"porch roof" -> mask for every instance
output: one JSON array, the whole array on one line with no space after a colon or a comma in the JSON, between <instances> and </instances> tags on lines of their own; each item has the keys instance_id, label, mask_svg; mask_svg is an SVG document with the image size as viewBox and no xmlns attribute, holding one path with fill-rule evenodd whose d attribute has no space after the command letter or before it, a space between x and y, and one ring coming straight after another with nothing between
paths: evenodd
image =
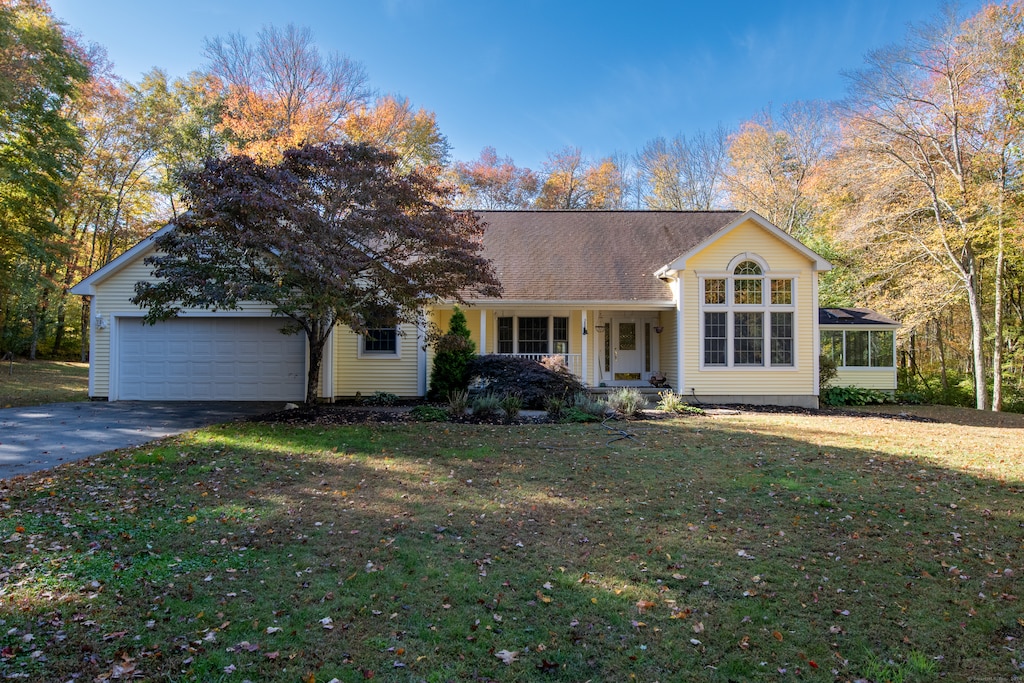
<instances>
[{"instance_id":1,"label":"porch roof","mask_svg":"<svg viewBox=\"0 0 1024 683\"><path fill-rule=\"evenodd\" d=\"M737 218L738 211L478 211L486 226L484 232L484 255L493 261L496 273L504 288L504 301L645 302L662 304L673 299L669 285L654 275L657 270Z\"/></svg>"}]
</instances>

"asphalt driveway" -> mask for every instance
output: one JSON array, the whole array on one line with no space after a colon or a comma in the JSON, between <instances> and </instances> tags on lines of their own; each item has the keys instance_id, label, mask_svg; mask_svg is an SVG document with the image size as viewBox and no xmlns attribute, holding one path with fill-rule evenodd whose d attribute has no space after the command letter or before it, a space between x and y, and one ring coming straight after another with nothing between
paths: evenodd
<instances>
[{"instance_id":1,"label":"asphalt driveway","mask_svg":"<svg viewBox=\"0 0 1024 683\"><path fill-rule=\"evenodd\" d=\"M282 409L284 402L129 402L91 402L61 403L30 407L0 409L0 479L54 467L60 464L112 450L141 444L208 425L232 421Z\"/></svg>"}]
</instances>

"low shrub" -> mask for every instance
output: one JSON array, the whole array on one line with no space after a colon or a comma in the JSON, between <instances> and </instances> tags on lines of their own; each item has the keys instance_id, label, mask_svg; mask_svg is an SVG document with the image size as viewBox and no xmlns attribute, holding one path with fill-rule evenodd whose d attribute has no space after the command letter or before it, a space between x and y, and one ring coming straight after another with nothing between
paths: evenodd
<instances>
[{"instance_id":1,"label":"low shrub","mask_svg":"<svg viewBox=\"0 0 1024 683\"><path fill-rule=\"evenodd\" d=\"M469 394L467 390L452 390L447 393L448 411L452 417L458 417L464 415L469 406Z\"/></svg>"},{"instance_id":2,"label":"low shrub","mask_svg":"<svg viewBox=\"0 0 1024 683\"><path fill-rule=\"evenodd\" d=\"M822 395L822 402L830 406L860 406L872 404L884 404L892 400L888 394L877 390L850 386L835 386L827 389Z\"/></svg>"},{"instance_id":3,"label":"low shrub","mask_svg":"<svg viewBox=\"0 0 1024 683\"><path fill-rule=\"evenodd\" d=\"M364 404L372 406L393 406L398 402L399 398L397 395L387 392L377 391L364 399Z\"/></svg>"},{"instance_id":4,"label":"low shrub","mask_svg":"<svg viewBox=\"0 0 1024 683\"><path fill-rule=\"evenodd\" d=\"M522 398L517 394L511 393L501 397L499 404L501 410L504 414L506 419L510 421L518 417L523 407L523 403Z\"/></svg>"},{"instance_id":5,"label":"low shrub","mask_svg":"<svg viewBox=\"0 0 1024 683\"><path fill-rule=\"evenodd\" d=\"M549 396L544 398L544 409L552 419L559 419L562 415L568 406L568 402L561 396Z\"/></svg>"},{"instance_id":6,"label":"low shrub","mask_svg":"<svg viewBox=\"0 0 1024 683\"><path fill-rule=\"evenodd\" d=\"M472 384L484 387L484 391L496 394L500 396L515 393L521 397L524 408L537 410L544 409L545 399L550 396L569 396L585 390L582 384L564 365L549 363L554 369L547 367L537 361L521 357L497 355L476 356L468 365L469 374L473 379Z\"/></svg>"},{"instance_id":7,"label":"low shrub","mask_svg":"<svg viewBox=\"0 0 1024 683\"><path fill-rule=\"evenodd\" d=\"M687 403L682 396L670 391L659 392L659 401L657 405L657 409L667 412L682 414L704 415L706 413L703 408Z\"/></svg>"},{"instance_id":8,"label":"low shrub","mask_svg":"<svg viewBox=\"0 0 1024 683\"><path fill-rule=\"evenodd\" d=\"M501 405L502 398L497 394L492 392L488 392L479 395L474 398L471 403L471 408L473 415L480 417L489 417L497 414Z\"/></svg>"},{"instance_id":9,"label":"low shrub","mask_svg":"<svg viewBox=\"0 0 1024 683\"><path fill-rule=\"evenodd\" d=\"M574 406L570 406L563 411L558 419L562 422L573 423L578 423L597 422L602 420L603 416L584 411L579 408Z\"/></svg>"},{"instance_id":10,"label":"low shrub","mask_svg":"<svg viewBox=\"0 0 1024 683\"><path fill-rule=\"evenodd\" d=\"M448 420L448 411L441 407L426 405L417 405L411 410L410 414L415 420L423 422L439 422Z\"/></svg>"},{"instance_id":11,"label":"low shrub","mask_svg":"<svg viewBox=\"0 0 1024 683\"><path fill-rule=\"evenodd\" d=\"M622 387L610 392L606 400L609 408L628 417L636 416L642 414L643 410L646 406L646 399L639 389L632 387Z\"/></svg>"},{"instance_id":12,"label":"low shrub","mask_svg":"<svg viewBox=\"0 0 1024 683\"><path fill-rule=\"evenodd\" d=\"M570 408L589 415L603 419L607 412L609 405L603 400L590 395L582 391L574 394L571 403Z\"/></svg>"}]
</instances>

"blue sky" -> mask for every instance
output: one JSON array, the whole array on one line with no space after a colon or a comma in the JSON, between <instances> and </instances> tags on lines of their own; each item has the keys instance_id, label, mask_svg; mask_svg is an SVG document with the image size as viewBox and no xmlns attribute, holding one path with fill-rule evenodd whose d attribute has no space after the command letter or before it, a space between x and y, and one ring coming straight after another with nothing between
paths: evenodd
<instances>
[{"instance_id":1,"label":"blue sky","mask_svg":"<svg viewBox=\"0 0 1024 683\"><path fill-rule=\"evenodd\" d=\"M626 2L536 0L174 0L50 0L55 15L88 40L105 46L119 74L132 81L155 65L178 77L203 66L202 39L238 31L251 37L265 24L310 26L321 49L338 51L364 64L374 89L408 97L414 104L434 111L457 159L473 159L488 144L523 166L539 169L547 154L566 146L579 146L588 157L635 151L651 138L712 129L720 122L731 128L773 103L843 97L845 84L840 71L859 68L867 51L901 40L909 23L925 22L938 14L941 0L826 0ZM970 14L978 9L980 0L965 0L960 7Z\"/></svg>"}]
</instances>

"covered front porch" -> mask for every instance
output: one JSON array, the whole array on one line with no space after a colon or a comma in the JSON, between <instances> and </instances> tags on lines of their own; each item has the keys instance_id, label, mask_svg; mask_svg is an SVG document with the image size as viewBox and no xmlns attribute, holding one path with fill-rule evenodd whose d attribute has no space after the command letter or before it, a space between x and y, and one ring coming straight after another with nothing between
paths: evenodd
<instances>
[{"instance_id":1,"label":"covered front porch","mask_svg":"<svg viewBox=\"0 0 1024 683\"><path fill-rule=\"evenodd\" d=\"M524 357L539 361L555 356L587 387L651 386L651 378L670 377L675 364L675 309L610 307L599 308L540 305L476 306L462 308L479 354L495 354ZM434 321L442 330L447 329L452 309L444 308L433 311Z\"/></svg>"}]
</instances>

